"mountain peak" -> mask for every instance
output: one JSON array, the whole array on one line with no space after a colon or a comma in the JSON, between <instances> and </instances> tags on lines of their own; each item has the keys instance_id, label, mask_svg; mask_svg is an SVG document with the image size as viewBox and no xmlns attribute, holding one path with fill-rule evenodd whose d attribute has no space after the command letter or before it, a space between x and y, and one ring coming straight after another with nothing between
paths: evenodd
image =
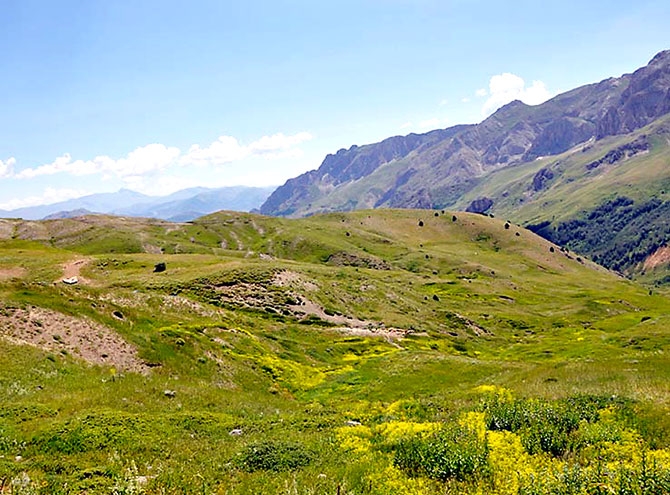
<instances>
[{"instance_id":1,"label":"mountain peak","mask_svg":"<svg viewBox=\"0 0 670 495\"><path fill-rule=\"evenodd\" d=\"M658 53L653 57L649 63L649 65L651 65L670 64L670 50L665 50Z\"/></svg>"}]
</instances>

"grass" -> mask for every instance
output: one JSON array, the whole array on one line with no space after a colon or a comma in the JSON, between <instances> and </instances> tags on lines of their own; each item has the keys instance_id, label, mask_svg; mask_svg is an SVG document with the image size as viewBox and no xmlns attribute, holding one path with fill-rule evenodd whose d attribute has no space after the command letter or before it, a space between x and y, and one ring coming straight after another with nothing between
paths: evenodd
<instances>
[{"instance_id":1,"label":"grass","mask_svg":"<svg viewBox=\"0 0 670 495\"><path fill-rule=\"evenodd\" d=\"M500 481L504 469L496 460L497 444L488 444L486 462L492 462L491 474L481 479L432 478L418 467L408 474L394 465L396 435L439 427L456 428L462 416L479 411L486 387L501 387L520 400L560 401L575 396L621 397L627 405L617 418L618 428L635 432L649 449L661 451L670 447L667 340L669 296L620 278L586 261L579 263L519 226L477 215L419 211L377 210L288 220L222 212L184 225L97 216L83 227L74 220L60 220L26 228L15 222L27 239L0 240L0 269L25 268L0 282L3 312L35 306L75 318L87 318L114 330L135 346L142 360L153 365L146 375L84 363L74 349L55 353L0 338L0 493L425 493L448 490L473 493L486 484L489 493L510 493ZM67 287L58 281L64 263L80 258L89 259L80 275L90 282ZM384 261L384 270L327 261L333 253L347 253L345 260L372 259ZM582 482L593 475L590 464L567 457L559 461L580 470ZM323 315L304 315L295 309L301 299L323 310ZM518 453L536 470L540 455L531 447ZM358 326L347 330L327 319L340 317ZM123 231L111 245L100 232ZM166 272L152 272L157 262L166 262ZM639 464L629 469L639 480ZM513 436L495 439L516 442Z\"/></svg>"}]
</instances>

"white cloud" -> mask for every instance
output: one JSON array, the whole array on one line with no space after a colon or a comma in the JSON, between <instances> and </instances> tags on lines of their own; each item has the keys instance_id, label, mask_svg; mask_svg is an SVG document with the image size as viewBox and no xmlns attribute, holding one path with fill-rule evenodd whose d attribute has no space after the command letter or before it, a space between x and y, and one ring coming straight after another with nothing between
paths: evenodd
<instances>
[{"instance_id":1,"label":"white cloud","mask_svg":"<svg viewBox=\"0 0 670 495\"><path fill-rule=\"evenodd\" d=\"M236 138L229 136L221 136L207 147L202 148L197 144L191 146L187 154L181 158L181 163L185 165L189 164L200 165L219 165L240 160L248 156L248 150L244 147L240 145Z\"/></svg>"},{"instance_id":2,"label":"white cloud","mask_svg":"<svg viewBox=\"0 0 670 495\"><path fill-rule=\"evenodd\" d=\"M439 102L439 106L445 106L449 104L447 103L449 103L447 99L443 99Z\"/></svg>"},{"instance_id":3,"label":"white cloud","mask_svg":"<svg viewBox=\"0 0 670 495\"><path fill-rule=\"evenodd\" d=\"M404 129L411 128L413 125L414 124L410 121L408 121L404 123L400 126L400 129Z\"/></svg>"},{"instance_id":4,"label":"white cloud","mask_svg":"<svg viewBox=\"0 0 670 495\"><path fill-rule=\"evenodd\" d=\"M488 93L486 89L482 88L478 89L477 89L474 96L481 97L487 96Z\"/></svg>"},{"instance_id":5,"label":"white cloud","mask_svg":"<svg viewBox=\"0 0 670 495\"><path fill-rule=\"evenodd\" d=\"M465 97L461 99L462 103L469 103L471 101L469 97Z\"/></svg>"},{"instance_id":6,"label":"white cloud","mask_svg":"<svg viewBox=\"0 0 670 495\"><path fill-rule=\"evenodd\" d=\"M161 144L150 144L130 152L125 158L115 160L107 156L99 156L91 160L72 160L70 154L65 154L57 158L51 163L34 168L26 168L14 176L20 179L29 179L39 176L66 173L76 176L89 175L99 173L121 177L140 174L163 169L173 163L180 153L179 149L174 147L169 148Z\"/></svg>"},{"instance_id":7,"label":"white cloud","mask_svg":"<svg viewBox=\"0 0 670 495\"><path fill-rule=\"evenodd\" d=\"M526 87L525 81L520 77L514 74L508 73L501 74L492 76L489 83L489 97L484 104L482 110L483 115L489 115L502 106L514 100L520 100L525 103L531 105L537 105L551 98L553 95L547 88L544 82L540 81L533 81L531 87Z\"/></svg>"},{"instance_id":8,"label":"white cloud","mask_svg":"<svg viewBox=\"0 0 670 495\"><path fill-rule=\"evenodd\" d=\"M0 178L12 177L13 173L13 168L16 162L16 160L12 157L11 157L5 161L0 160Z\"/></svg>"},{"instance_id":9,"label":"white cloud","mask_svg":"<svg viewBox=\"0 0 670 495\"><path fill-rule=\"evenodd\" d=\"M192 145L184 155L179 148L156 143L139 147L127 154L125 158L115 159L108 156L98 156L91 160L75 160L67 153L57 158L53 162L33 168L27 168L15 174L11 173L16 160L10 158L6 164L0 161L0 177L9 176L19 179L30 179L40 176L64 173L76 176L100 174L106 179L115 177L123 179L127 184L137 183L139 177L175 166L206 165L217 166L242 160L252 156L263 156L268 159L276 159L301 156L301 150L296 146L313 138L307 131L288 136L281 133L270 136L265 136L247 146L241 145L236 138L229 136L222 136L208 146L203 148L197 144Z\"/></svg>"},{"instance_id":10,"label":"white cloud","mask_svg":"<svg viewBox=\"0 0 670 495\"><path fill-rule=\"evenodd\" d=\"M86 191L64 188L60 189L52 188L46 188L42 195L38 195L30 196L18 199L13 199L1 204L0 205L0 209L7 210L12 210L25 207L55 203L83 196L87 194Z\"/></svg>"}]
</instances>

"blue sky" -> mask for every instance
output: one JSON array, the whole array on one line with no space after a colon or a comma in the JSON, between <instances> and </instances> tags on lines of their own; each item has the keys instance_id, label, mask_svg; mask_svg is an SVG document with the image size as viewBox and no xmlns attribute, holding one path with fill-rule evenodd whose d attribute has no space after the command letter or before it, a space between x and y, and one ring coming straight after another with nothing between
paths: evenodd
<instances>
[{"instance_id":1,"label":"blue sky","mask_svg":"<svg viewBox=\"0 0 670 495\"><path fill-rule=\"evenodd\" d=\"M670 1L563 1L559 2L458 0L259 1L87 0L5 0L0 3L0 91L3 117L0 122L0 210L43 203L124 187L150 194L165 194L190 186L275 185L319 165L327 153L397 135L480 121L497 107L516 97L534 105L564 90L627 72L646 64L657 51L670 48Z\"/></svg>"}]
</instances>

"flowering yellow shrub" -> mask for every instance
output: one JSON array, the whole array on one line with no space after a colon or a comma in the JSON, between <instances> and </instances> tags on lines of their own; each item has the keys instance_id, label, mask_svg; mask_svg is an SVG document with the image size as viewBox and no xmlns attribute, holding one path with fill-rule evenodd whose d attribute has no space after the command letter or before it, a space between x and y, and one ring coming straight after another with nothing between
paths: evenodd
<instances>
[{"instance_id":1,"label":"flowering yellow shrub","mask_svg":"<svg viewBox=\"0 0 670 495\"><path fill-rule=\"evenodd\" d=\"M526 480L536 476L554 464L558 467L559 461L551 461L542 455L531 456L525 450L518 435L505 431L491 431L486 433L489 447L489 461L492 468L494 485L496 489L496 494L505 495L517 494L522 483Z\"/></svg>"},{"instance_id":2,"label":"flowering yellow shrub","mask_svg":"<svg viewBox=\"0 0 670 495\"><path fill-rule=\"evenodd\" d=\"M340 446L343 450L361 454L367 453L372 451L372 445L371 440L373 433L370 428L362 425L357 425L353 426L348 426L337 428L336 435Z\"/></svg>"},{"instance_id":3,"label":"flowering yellow shrub","mask_svg":"<svg viewBox=\"0 0 670 495\"><path fill-rule=\"evenodd\" d=\"M461 415L459 419L459 425L472 431L476 433L478 438L482 441L486 435L486 430L485 413L476 411L470 411Z\"/></svg>"},{"instance_id":4,"label":"flowering yellow shrub","mask_svg":"<svg viewBox=\"0 0 670 495\"><path fill-rule=\"evenodd\" d=\"M392 422L383 423L375 427L374 431L380 435L383 439L384 443L391 444L396 444L401 440L410 436L419 435L425 436L438 430L442 425L439 423L419 423L403 421L390 421Z\"/></svg>"},{"instance_id":5,"label":"flowering yellow shrub","mask_svg":"<svg viewBox=\"0 0 670 495\"><path fill-rule=\"evenodd\" d=\"M512 400L513 396L512 392L508 389L499 386L493 385L480 385L473 390L476 392L485 395L492 395L497 397L502 400Z\"/></svg>"},{"instance_id":6,"label":"flowering yellow shrub","mask_svg":"<svg viewBox=\"0 0 670 495\"><path fill-rule=\"evenodd\" d=\"M367 478L374 491L372 492L387 495L424 495L428 494L426 479L418 478L409 478L401 471L389 463L385 469L372 472Z\"/></svg>"}]
</instances>

